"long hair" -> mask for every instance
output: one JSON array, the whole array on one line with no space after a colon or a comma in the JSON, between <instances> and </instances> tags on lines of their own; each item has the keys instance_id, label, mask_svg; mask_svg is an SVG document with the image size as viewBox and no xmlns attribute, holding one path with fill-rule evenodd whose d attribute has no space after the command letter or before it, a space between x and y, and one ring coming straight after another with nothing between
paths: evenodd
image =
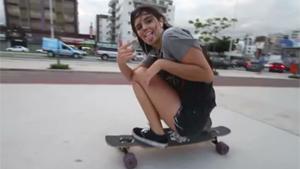
<instances>
[{"instance_id":1,"label":"long hair","mask_svg":"<svg viewBox=\"0 0 300 169\"><path fill-rule=\"evenodd\" d=\"M141 16L143 12L145 12L152 15L157 19L163 19L163 30L165 30L171 27L171 25L167 22L165 17L159 10L152 6L146 5L142 5L138 7L133 11L132 10L130 18L131 24L131 26L133 31L137 37L139 43L143 51L147 54L153 49L153 47L147 44L139 37L136 29L134 24L137 17Z\"/></svg>"},{"instance_id":2,"label":"long hair","mask_svg":"<svg viewBox=\"0 0 300 169\"><path fill-rule=\"evenodd\" d=\"M144 53L149 54L153 49L153 47L147 44L139 37L136 29L134 24L137 17L141 16L143 13L144 12L145 12L154 16L157 20L163 19L163 30L165 30L171 27L172 27L166 20L165 16L157 9L155 7L148 5L142 5L138 7L133 11L132 10L130 18L131 24L131 26L133 31L137 37L140 46L144 52ZM213 66L205 47L201 46L202 47L202 51L205 57L211 68L213 68Z\"/></svg>"}]
</instances>

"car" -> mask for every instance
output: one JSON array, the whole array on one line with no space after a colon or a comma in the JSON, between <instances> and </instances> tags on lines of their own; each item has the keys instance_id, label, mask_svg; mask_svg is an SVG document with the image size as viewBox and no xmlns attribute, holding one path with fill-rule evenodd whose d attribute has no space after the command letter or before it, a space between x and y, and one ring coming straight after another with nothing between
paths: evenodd
<instances>
[{"instance_id":1,"label":"car","mask_svg":"<svg viewBox=\"0 0 300 169\"><path fill-rule=\"evenodd\" d=\"M137 50L135 53L135 55L133 59L131 60L136 61L142 61L145 57L145 55L143 51L141 51Z\"/></svg>"},{"instance_id":2,"label":"car","mask_svg":"<svg viewBox=\"0 0 300 169\"><path fill-rule=\"evenodd\" d=\"M64 56L76 58L82 58L83 54L84 55L83 51L79 50L75 48L72 48L70 45L66 44L60 40L59 39L43 37L42 44L42 49L47 52L47 55L51 57L60 56Z\"/></svg>"},{"instance_id":3,"label":"car","mask_svg":"<svg viewBox=\"0 0 300 169\"><path fill-rule=\"evenodd\" d=\"M103 60L107 60L111 58L114 59L118 58L117 57L118 51L117 53L117 48L98 48L100 49L96 50L96 55L98 56Z\"/></svg>"},{"instance_id":4,"label":"car","mask_svg":"<svg viewBox=\"0 0 300 169\"><path fill-rule=\"evenodd\" d=\"M270 63L269 66L269 72L277 72L282 73L287 70L288 70L288 67L286 66L282 63L276 62L272 62L274 63Z\"/></svg>"},{"instance_id":5,"label":"car","mask_svg":"<svg viewBox=\"0 0 300 169\"><path fill-rule=\"evenodd\" d=\"M41 53L45 53L46 54L48 52L42 49L38 49L34 51L37 51L35 52Z\"/></svg>"},{"instance_id":6,"label":"car","mask_svg":"<svg viewBox=\"0 0 300 169\"><path fill-rule=\"evenodd\" d=\"M29 49L23 46L14 46L12 47L6 48L6 51L21 52L29 52Z\"/></svg>"},{"instance_id":7,"label":"car","mask_svg":"<svg viewBox=\"0 0 300 169\"><path fill-rule=\"evenodd\" d=\"M82 56L86 56L87 54L87 52L81 49L80 49L73 45L68 45L75 50L77 50Z\"/></svg>"},{"instance_id":8,"label":"car","mask_svg":"<svg viewBox=\"0 0 300 169\"><path fill-rule=\"evenodd\" d=\"M247 71L260 72L264 69L264 65L258 60L249 60L251 61L247 61L245 64L245 68Z\"/></svg>"},{"instance_id":9,"label":"car","mask_svg":"<svg viewBox=\"0 0 300 169\"><path fill-rule=\"evenodd\" d=\"M215 56L210 58L212 59L211 60L214 68L218 68L229 69L227 68L232 67L232 65L230 61L223 57Z\"/></svg>"}]
</instances>

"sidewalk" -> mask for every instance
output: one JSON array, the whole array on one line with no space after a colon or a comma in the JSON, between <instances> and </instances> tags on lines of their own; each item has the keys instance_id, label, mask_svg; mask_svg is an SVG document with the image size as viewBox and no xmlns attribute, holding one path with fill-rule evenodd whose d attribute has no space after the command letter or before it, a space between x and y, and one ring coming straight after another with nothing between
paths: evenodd
<instances>
[{"instance_id":1,"label":"sidewalk","mask_svg":"<svg viewBox=\"0 0 300 169\"><path fill-rule=\"evenodd\" d=\"M71 169L84 168L95 169L104 168L115 169L124 168L122 160L123 154L105 143L105 134L130 134L133 127L138 126L147 126L147 122L130 86L126 85L63 85L53 84L49 85L41 84L0 84L0 129L1 169L37 168L46 169ZM138 169L168 169L197 168L214 169L219 168L242 169L295 169L300 168L300 121L299 116L300 88L240 87L219 87L215 87L218 107L212 112L213 126L221 125L228 126L233 133L219 139L230 145L230 152L225 156L218 155L211 144L205 143L167 149L166 150L154 149L132 148L130 151L136 154L138 161ZM51 65L49 61L31 59L23 61L13 58L7 59L0 56L0 69L21 69L46 70ZM115 62L85 62L70 60L63 60L72 67L71 71L101 71L118 72ZM277 78L286 78L284 74L257 74L252 72L220 70L220 76L243 76Z\"/></svg>"},{"instance_id":2,"label":"sidewalk","mask_svg":"<svg viewBox=\"0 0 300 169\"><path fill-rule=\"evenodd\" d=\"M135 98L130 86L124 85L40 85L0 84L1 94L1 121L0 125L1 137L1 169L31 168L54 169L72 169L83 168L96 169L103 168L120 169L125 168L122 161L123 155L118 150L107 145L104 138L108 134L129 134L134 126L146 126L147 122ZM299 167L300 140L298 136L257 119L248 114L240 113L244 105L240 105L240 109L235 111L220 104L212 113L213 126L221 125L228 126L233 133L219 139L230 145L230 152L225 156L221 156L216 153L211 143L203 143L167 149L166 150L154 149L132 148L130 151L136 154L138 161L138 169L169 169L180 169L184 168L191 169L199 168L212 169L220 168L241 169L295 169ZM256 115L266 113L260 107L268 105L263 102L249 103ZM217 89L218 104L224 99L231 100L226 94L226 87ZM245 88L235 90L236 95ZM274 110L281 107L281 111L286 109L278 105ZM248 94L253 91L246 90L243 94ZM262 92L260 96L266 96ZM252 100L248 98L245 102Z\"/></svg>"}]
</instances>

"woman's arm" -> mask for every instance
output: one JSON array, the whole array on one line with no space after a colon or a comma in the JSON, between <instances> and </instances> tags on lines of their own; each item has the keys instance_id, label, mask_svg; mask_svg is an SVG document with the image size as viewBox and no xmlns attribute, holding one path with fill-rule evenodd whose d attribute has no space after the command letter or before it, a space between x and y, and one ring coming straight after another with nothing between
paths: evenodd
<instances>
[{"instance_id":1,"label":"woman's arm","mask_svg":"<svg viewBox=\"0 0 300 169\"><path fill-rule=\"evenodd\" d=\"M118 54L117 61L119 68L121 72L126 78L128 81L132 81L133 73L134 73L134 69L130 68L127 64L128 61L134 57L134 51L131 46L132 44L132 42L122 45L122 42L118 47Z\"/></svg>"},{"instance_id":2,"label":"woman's arm","mask_svg":"<svg viewBox=\"0 0 300 169\"><path fill-rule=\"evenodd\" d=\"M120 63L120 64L118 63L119 68L121 72L126 78L127 80L131 82L134 74L134 71L140 67L144 66L143 65L143 64L138 65L138 66L133 69L126 64L126 63L124 64Z\"/></svg>"},{"instance_id":3,"label":"woman's arm","mask_svg":"<svg viewBox=\"0 0 300 169\"><path fill-rule=\"evenodd\" d=\"M213 81L213 76L214 78L213 72L203 54L201 50L197 48L190 48L187 52L185 56L182 58L181 63L176 63L176 62L164 59L160 59L158 60L149 68L148 73L150 77L149 81L159 70L164 70L170 73L187 80L196 81L200 81L209 83Z\"/></svg>"}]
</instances>

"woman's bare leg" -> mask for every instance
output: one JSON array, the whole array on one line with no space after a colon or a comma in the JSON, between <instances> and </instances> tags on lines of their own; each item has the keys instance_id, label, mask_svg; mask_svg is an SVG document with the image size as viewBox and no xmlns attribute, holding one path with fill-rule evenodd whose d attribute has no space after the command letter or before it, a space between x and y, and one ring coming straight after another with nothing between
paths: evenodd
<instances>
[{"instance_id":1,"label":"woman's bare leg","mask_svg":"<svg viewBox=\"0 0 300 169\"><path fill-rule=\"evenodd\" d=\"M140 68L135 71L133 81L133 88L139 102L150 124L151 129L158 134L162 134L163 130L162 125L160 119L163 119L168 126L175 131L174 117L180 107L181 103L179 98L175 90L171 88L168 84L157 76L153 77L149 85L145 84L143 78L145 78L144 74L147 68Z\"/></svg>"},{"instance_id":2,"label":"woman's bare leg","mask_svg":"<svg viewBox=\"0 0 300 169\"><path fill-rule=\"evenodd\" d=\"M138 100L147 118L151 129L156 133L161 135L164 134L163 128L161 123L159 114L158 113L153 104L148 96L145 91L139 83L135 82L131 85L133 85L133 89Z\"/></svg>"}]
</instances>

